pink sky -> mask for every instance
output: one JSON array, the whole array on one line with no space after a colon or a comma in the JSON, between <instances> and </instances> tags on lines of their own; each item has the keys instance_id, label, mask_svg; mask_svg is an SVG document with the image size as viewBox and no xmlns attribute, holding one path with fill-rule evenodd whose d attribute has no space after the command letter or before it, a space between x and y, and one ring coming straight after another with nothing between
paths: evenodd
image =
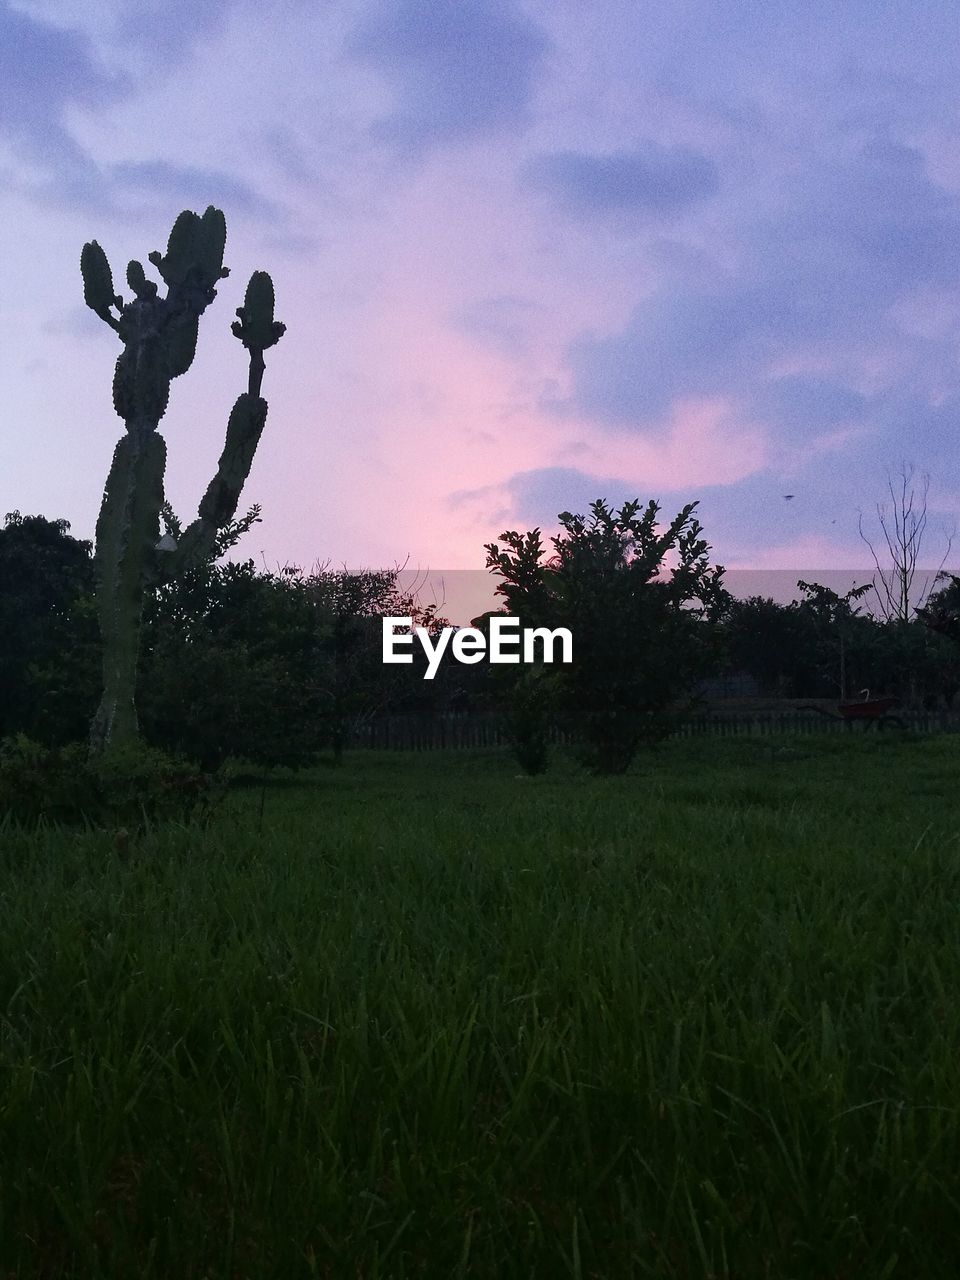
<instances>
[{"instance_id":1,"label":"pink sky","mask_svg":"<svg viewBox=\"0 0 960 1280\"><path fill-rule=\"evenodd\" d=\"M945 2L880 15L873 4L768 6L751 17L731 0L652 4L563 0L358 0L323 8L298 0L256 7L241 0L146 0L135 8L118 0L0 0L0 212L6 229L0 321L4 415L0 447L0 509L68 518L78 536L91 537L111 453L122 428L109 400L116 337L82 306L79 248L96 237L122 281L126 260L162 247L178 210L215 203L227 213L229 278L203 319L195 366L174 384L162 431L168 443L167 493L181 517L191 518L221 449L226 416L244 381L244 359L228 328L252 269L270 270L287 336L269 355L264 387L271 413L242 504L261 504L264 518L238 550L262 562L482 570L485 544L507 527L553 530L559 509L584 510L592 498L660 500L667 515L694 498L719 562L745 569L870 565L856 525L883 498L887 472L906 460L931 476L929 562L937 565L960 498L960 253L960 167L954 9Z\"/></svg>"}]
</instances>

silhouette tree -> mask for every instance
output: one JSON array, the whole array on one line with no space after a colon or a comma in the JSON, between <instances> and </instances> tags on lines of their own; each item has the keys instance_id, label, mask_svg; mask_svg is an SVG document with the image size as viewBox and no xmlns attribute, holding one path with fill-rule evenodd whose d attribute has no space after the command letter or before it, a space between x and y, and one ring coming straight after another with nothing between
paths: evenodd
<instances>
[{"instance_id":1,"label":"silhouette tree","mask_svg":"<svg viewBox=\"0 0 960 1280\"><path fill-rule=\"evenodd\" d=\"M709 566L709 547L693 514L698 503L688 503L665 529L658 522L660 506L652 500L642 513L639 501L627 502L617 512L598 499L586 517L564 512L558 517L563 532L552 539L553 555L547 560L539 528L525 534L508 530L487 547L487 568L501 579L497 589L509 614L519 617L524 626L567 627L573 636L573 663L554 669L558 710L580 740L581 754L591 771L604 774L625 772L642 741L654 741L668 733L689 705L691 692L713 662L712 631L703 624L718 617L728 597L722 586L723 568Z\"/></svg>"},{"instance_id":2,"label":"silhouette tree","mask_svg":"<svg viewBox=\"0 0 960 1280\"><path fill-rule=\"evenodd\" d=\"M898 476L888 475L887 486L891 501L876 504L877 519L889 564L884 566L873 541L865 533L862 512L858 521L860 535L871 554L875 568L872 584L879 615L887 622L909 622L933 585L929 576L917 584L916 579L928 526L929 475L923 474L916 483L914 465L902 462ZM951 533L937 571L942 570L951 549L953 538Z\"/></svg>"}]
</instances>

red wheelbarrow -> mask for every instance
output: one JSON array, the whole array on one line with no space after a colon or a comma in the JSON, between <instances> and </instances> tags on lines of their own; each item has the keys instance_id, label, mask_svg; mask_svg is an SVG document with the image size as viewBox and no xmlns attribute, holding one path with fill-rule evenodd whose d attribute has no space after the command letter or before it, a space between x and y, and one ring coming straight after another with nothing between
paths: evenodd
<instances>
[{"instance_id":1,"label":"red wheelbarrow","mask_svg":"<svg viewBox=\"0 0 960 1280\"><path fill-rule=\"evenodd\" d=\"M838 703L838 710L841 717L846 720L864 720L871 721L884 719L892 707L899 705L899 699L892 697L855 701L849 701Z\"/></svg>"},{"instance_id":2,"label":"red wheelbarrow","mask_svg":"<svg viewBox=\"0 0 960 1280\"><path fill-rule=\"evenodd\" d=\"M889 726L906 727L900 717L890 714L891 709L899 705L899 699L895 697L869 699L869 691L865 689L866 697L857 701L843 701L837 704L837 712L832 712L820 706L810 704L799 709L815 711L831 720L841 720L853 728L858 723L862 723L865 731L873 727L882 728Z\"/></svg>"}]
</instances>

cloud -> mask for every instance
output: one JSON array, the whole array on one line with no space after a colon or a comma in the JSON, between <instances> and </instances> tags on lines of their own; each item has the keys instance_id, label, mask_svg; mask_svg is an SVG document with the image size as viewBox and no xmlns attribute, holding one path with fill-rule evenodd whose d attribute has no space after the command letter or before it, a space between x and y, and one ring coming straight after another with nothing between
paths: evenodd
<instances>
[{"instance_id":1,"label":"cloud","mask_svg":"<svg viewBox=\"0 0 960 1280\"><path fill-rule=\"evenodd\" d=\"M652 437L626 433L584 431L582 438L562 441L532 421L523 431L523 440L536 446L526 454L534 465L515 464L517 469L505 474L487 466L488 484L461 489L446 498L451 509L469 510L486 523L495 522L502 528L522 520L549 527L562 509L584 510L598 497L619 505L636 497L645 502L653 498L680 507L707 491L732 489L745 479L762 477L767 464L763 436L731 418L723 402L691 401L680 402ZM779 492L781 482L767 473L764 483ZM507 449L497 455L502 459L516 457ZM551 459L547 465L536 465L545 454Z\"/></svg>"},{"instance_id":2,"label":"cloud","mask_svg":"<svg viewBox=\"0 0 960 1280\"><path fill-rule=\"evenodd\" d=\"M449 495L448 503L460 507L467 504L483 514L489 527L537 527L551 529L556 526L558 513L565 510L585 513L596 498L603 498L618 507L623 503L639 496L635 485L620 478L601 478L579 469L554 466L527 470L513 474L501 483L468 490L462 490Z\"/></svg>"},{"instance_id":3,"label":"cloud","mask_svg":"<svg viewBox=\"0 0 960 1280\"><path fill-rule=\"evenodd\" d=\"M77 146L71 151L72 163L63 163L63 154L47 175L19 185L33 197L58 209L66 204L75 210L111 216L135 214L144 209L153 209L160 203L201 210L210 204L260 219L276 230L284 225L288 216L284 207L262 195L248 183L220 170L190 167L165 161L129 161L100 165Z\"/></svg>"},{"instance_id":4,"label":"cloud","mask_svg":"<svg viewBox=\"0 0 960 1280\"><path fill-rule=\"evenodd\" d=\"M137 5L123 5L118 16L118 33L121 39L149 57L154 62L171 62L183 56L196 41L217 32L221 27L232 6L232 0L138 0Z\"/></svg>"},{"instance_id":5,"label":"cloud","mask_svg":"<svg viewBox=\"0 0 960 1280\"><path fill-rule=\"evenodd\" d=\"M708 271L666 270L654 292L636 304L625 325L611 333L582 333L567 348L572 394L551 406L559 417L584 417L601 426L647 432L684 396L726 397L747 420L771 431L784 447L814 443L822 434L848 428L883 434L893 395L909 393L912 420L930 422L940 400L960 393L955 322L921 337L897 316L915 297L952 299L960 283L960 200L932 181L921 151L881 137L853 143L837 137L826 156L806 155L775 205L757 213L745 213L716 253L734 264ZM749 208L750 192L743 193L742 207Z\"/></svg>"},{"instance_id":6,"label":"cloud","mask_svg":"<svg viewBox=\"0 0 960 1280\"><path fill-rule=\"evenodd\" d=\"M674 214L715 194L719 188L718 168L710 158L693 149L678 146L668 147L652 141L646 141L633 149L601 154L591 154L569 150L535 156L525 168L525 180L531 186L548 194L570 213L585 218L615 215L659 215Z\"/></svg>"},{"instance_id":7,"label":"cloud","mask_svg":"<svg viewBox=\"0 0 960 1280\"><path fill-rule=\"evenodd\" d=\"M638 491L636 484L622 478L600 477L573 468L547 467L518 473L510 478L507 485L516 515L522 519L553 526L559 512L567 510L577 513L586 513L591 503L601 497L617 509L625 502L638 498L646 500Z\"/></svg>"},{"instance_id":8,"label":"cloud","mask_svg":"<svg viewBox=\"0 0 960 1280\"><path fill-rule=\"evenodd\" d=\"M10 142L17 153L47 175L59 172L66 178L85 174L91 162L71 136L63 121L68 107L103 105L123 95L130 87L127 79L107 74L97 64L89 42L78 30L66 30L32 19L0 0L0 134Z\"/></svg>"},{"instance_id":9,"label":"cloud","mask_svg":"<svg viewBox=\"0 0 960 1280\"><path fill-rule=\"evenodd\" d=\"M541 309L531 301L512 295L497 295L475 299L465 304L450 317L450 322L455 329L490 346L507 355L516 356L529 348L531 328Z\"/></svg>"},{"instance_id":10,"label":"cloud","mask_svg":"<svg viewBox=\"0 0 960 1280\"><path fill-rule=\"evenodd\" d=\"M706 394L721 387L730 377L730 362L748 354L755 345L754 317L743 290L734 286L728 294L690 290L657 294L637 306L624 329L606 336L584 335L572 343L567 358L573 375L574 395L565 405L599 423L639 425L663 417L676 399L685 394Z\"/></svg>"},{"instance_id":11,"label":"cloud","mask_svg":"<svg viewBox=\"0 0 960 1280\"><path fill-rule=\"evenodd\" d=\"M201 210L210 204L227 207L234 212L271 219L278 216L278 206L245 182L219 170L198 168L158 160L141 162L123 162L109 166L107 174L117 196L148 195L151 204L155 205L158 195L189 208Z\"/></svg>"},{"instance_id":12,"label":"cloud","mask_svg":"<svg viewBox=\"0 0 960 1280\"><path fill-rule=\"evenodd\" d=\"M510 0L379 0L374 16L360 28L350 46L355 57L380 71L396 94L396 111L380 123L377 132L385 139L414 152L424 147L517 127L525 119L547 43L545 35Z\"/></svg>"},{"instance_id":13,"label":"cloud","mask_svg":"<svg viewBox=\"0 0 960 1280\"><path fill-rule=\"evenodd\" d=\"M64 336L71 339L83 341L99 338L102 331L102 322L87 306L75 306L52 315L40 324L39 329L42 334L55 337Z\"/></svg>"},{"instance_id":14,"label":"cloud","mask_svg":"<svg viewBox=\"0 0 960 1280\"><path fill-rule=\"evenodd\" d=\"M109 73L97 57L97 50L111 43L101 30L93 41L80 28L65 28L19 12L0 0L0 140L9 141L14 161L0 176L2 184L53 208L67 206L97 214L124 215L158 198L201 208L212 202L276 223L285 217L284 210L247 182L221 170L177 164L164 159L111 162L88 151L74 135L68 123L70 111L107 107L134 96L138 86L133 76ZM227 8L226 3L209 1L201 4L185 3L121 14L118 20L120 35L142 40L157 53L183 49L190 38L215 29Z\"/></svg>"},{"instance_id":15,"label":"cloud","mask_svg":"<svg viewBox=\"0 0 960 1280\"><path fill-rule=\"evenodd\" d=\"M788 375L768 379L760 384L750 399L753 409L762 421L774 421L795 440L815 437L834 429L866 421L871 403L866 396L830 380L816 376Z\"/></svg>"}]
</instances>

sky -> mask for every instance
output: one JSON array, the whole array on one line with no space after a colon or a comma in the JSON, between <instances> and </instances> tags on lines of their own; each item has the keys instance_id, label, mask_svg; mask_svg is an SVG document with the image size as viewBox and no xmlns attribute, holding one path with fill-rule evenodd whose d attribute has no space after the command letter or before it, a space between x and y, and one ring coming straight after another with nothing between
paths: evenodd
<instances>
[{"instance_id":1,"label":"sky","mask_svg":"<svg viewBox=\"0 0 960 1280\"><path fill-rule=\"evenodd\" d=\"M938 565L960 506L960 16L952 0L806 0L333 0L0 0L0 509L70 520L74 535L91 538L113 449L124 428L110 400L117 336L83 305L80 247L94 238L106 249L121 294L127 261L162 248L180 209L223 208L231 274L202 318L195 364L174 383L161 431L168 445L166 495L187 522L215 469L231 404L246 384L245 354L229 330L251 271L269 270L287 335L267 356L268 422L240 505L260 504L263 518L235 552L271 566L293 563L483 572L485 544L507 529L556 531L558 511L584 511L593 499L659 501L668 517L694 499L715 559L732 569L805 571L870 565L857 520L877 539L876 506L903 461L930 476L926 562Z\"/></svg>"}]
</instances>

